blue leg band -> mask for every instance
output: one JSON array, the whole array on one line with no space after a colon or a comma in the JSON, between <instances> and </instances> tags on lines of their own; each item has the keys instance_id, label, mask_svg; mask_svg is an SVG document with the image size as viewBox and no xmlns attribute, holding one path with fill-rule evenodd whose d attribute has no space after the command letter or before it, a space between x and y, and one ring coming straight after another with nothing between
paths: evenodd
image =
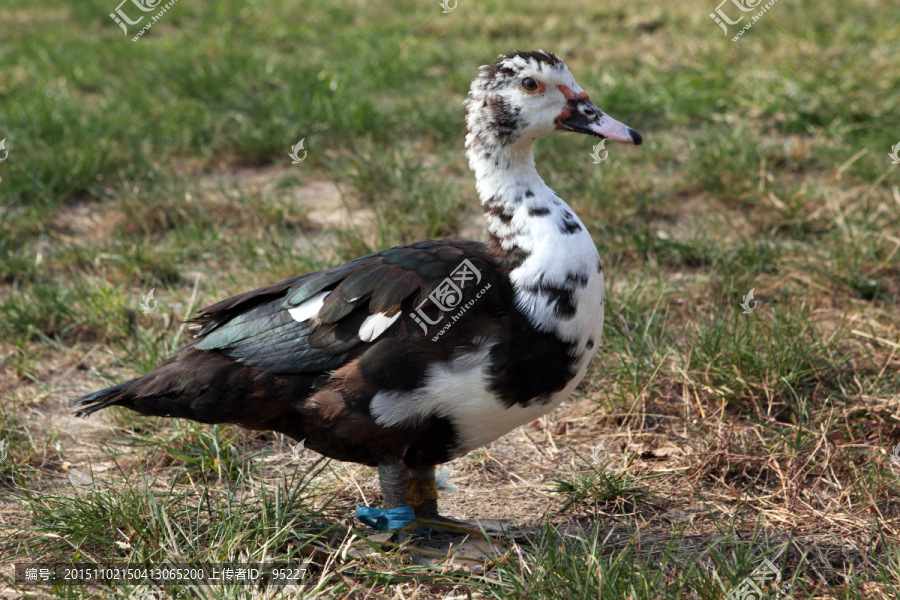
<instances>
[{"instance_id":1,"label":"blue leg band","mask_svg":"<svg viewBox=\"0 0 900 600\"><path fill-rule=\"evenodd\" d=\"M403 528L415 522L415 514L413 508L409 506L405 506L387 510L361 505L357 505L355 513L356 519L369 526L379 531L391 531Z\"/></svg>"}]
</instances>

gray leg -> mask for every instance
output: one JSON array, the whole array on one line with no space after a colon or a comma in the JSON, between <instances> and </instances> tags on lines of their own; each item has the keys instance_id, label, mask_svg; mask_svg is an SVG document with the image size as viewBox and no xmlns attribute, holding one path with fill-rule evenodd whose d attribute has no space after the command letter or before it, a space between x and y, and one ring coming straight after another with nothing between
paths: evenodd
<instances>
[{"instance_id":1,"label":"gray leg","mask_svg":"<svg viewBox=\"0 0 900 600\"><path fill-rule=\"evenodd\" d=\"M407 489L409 474L409 470L404 463L388 463L378 465L378 471L381 489L385 505L386 510L407 506Z\"/></svg>"},{"instance_id":2,"label":"gray leg","mask_svg":"<svg viewBox=\"0 0 900 600\"><path fill-rule=\"evenodd\" d=\"M416 524L419 528L436 532L484 536L480 530L464 522L441 516L438 512L436 493L433 469L425 469L414 472L413 479L416 489L412 498L408 496L410 481L410 471L403 462L379 464L378 469L379 479L386 510L407 506L412 500L416 516Z\"/></svg>"}]
</instances>

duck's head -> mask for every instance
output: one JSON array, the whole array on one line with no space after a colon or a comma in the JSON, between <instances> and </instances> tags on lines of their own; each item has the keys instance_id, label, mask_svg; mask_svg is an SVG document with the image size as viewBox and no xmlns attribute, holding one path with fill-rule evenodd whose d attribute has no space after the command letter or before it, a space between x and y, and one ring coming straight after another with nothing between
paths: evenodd
<instances>
[{"instance_id":1,"label":"duck's head","mask_svg":"<svg viewBox=\"0 0 900 600\"><path fill-rule=\"evenodd\" d=\"M480 154L490 154L504 147L516 146L524 142L530 145L535 140L559 131L569 131L586 134L603 139L641 144L643 140L638 132L608 116L588 99L588 95L578 84L564 62L554 55L543 51L531 52L517 51L501 57L494 63L482 67L479 75L473 82L466 102L467 148Z\"/></svg>"}]
</instances>

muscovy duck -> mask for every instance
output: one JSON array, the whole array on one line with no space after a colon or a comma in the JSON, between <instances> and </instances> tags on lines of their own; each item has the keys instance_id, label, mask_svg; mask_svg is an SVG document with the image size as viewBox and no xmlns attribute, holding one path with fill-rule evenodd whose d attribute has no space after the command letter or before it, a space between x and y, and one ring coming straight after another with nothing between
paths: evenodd
<instances>
[{"instance_id":1,"label":"muscovy duck","mask_svg":"<svg viewBox=\"0 0 900 600\"><path fill-rule=\"evenodd\" d=\"M73 400L82 416L116 404L146 415L184 418L206 423L234 423L250 429L279 431L325 456L377 467L386 511L358 507L356 516L379 529L468 530L462 523L439 515L433 468L482 446L556 408L581 381L600 342L603 324L604 277L599 254L585 225L539 176L533 160L533 142L561 130L640 145L641 135L601 112L577 83L564 62L551 53L515 51L480 69L465 102L467 155L488 224L490 244L454 239L417 242L370 254L333 269L306 274L236 296L203 309L190 321L202 328L176 355L145 376Z\"/></svg>"}]
</instances>

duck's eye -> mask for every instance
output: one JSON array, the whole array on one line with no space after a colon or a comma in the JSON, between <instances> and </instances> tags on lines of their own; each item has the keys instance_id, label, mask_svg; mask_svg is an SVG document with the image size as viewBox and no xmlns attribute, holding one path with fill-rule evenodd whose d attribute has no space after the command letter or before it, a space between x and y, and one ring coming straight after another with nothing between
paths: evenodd
<instances>
[{"instance_id":1,"label":"duck's eye","mask_svg":"<svg viewBox=\"0 0 900 600\"><path fill-rule=\"evenodd\" d=\"M530 93L537 92L540 87L538 83L532 78L525 78L521 83L522 87L525 91Z\"/></svg>"}]
</instances>

